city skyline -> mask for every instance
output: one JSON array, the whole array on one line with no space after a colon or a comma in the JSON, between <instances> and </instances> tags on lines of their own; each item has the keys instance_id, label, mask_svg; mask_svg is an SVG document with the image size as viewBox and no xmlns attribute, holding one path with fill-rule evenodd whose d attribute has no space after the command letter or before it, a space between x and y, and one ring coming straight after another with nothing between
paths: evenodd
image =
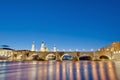
<instances>
[{"instance_id":1,"label":"city skyline","mask_svg":"<svg viewBox=\"0 0 120 80\"><path fill-rule=\"evenodd\" d=\"M47 47L51 50L52 50L54 45L56 45L58 50L63 50L63 49L67 50L71 49L72 50L78 49L80 50L84 49L88 51L92 49L96 50L110 44L111 43L115 41L120 41L120 36L119 38L120 30L120 10L119 12L120 6L120 1L116 0L112 1L113 0L93 0L89 1L89 0L84 1L80 0L73 0L69 1L65 0L57 1L54 0L50 1L44 0L46 1L30 0L23 0L17 1L13 0L9 1L10 0L6 0L4 1L0 1L0 12L1 10L0 17L0 45L9 45L11 48L16 49L31 49L31 45L34 40L37 47L35 48L40 49L41 42L44 41Z\"/></svg>"}]
</instances>

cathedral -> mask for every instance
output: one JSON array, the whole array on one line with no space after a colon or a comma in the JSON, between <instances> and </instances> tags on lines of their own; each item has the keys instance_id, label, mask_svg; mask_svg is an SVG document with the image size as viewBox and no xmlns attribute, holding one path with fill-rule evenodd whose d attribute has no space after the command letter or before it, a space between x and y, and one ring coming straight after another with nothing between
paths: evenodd
<instances>
[{"instance_id":1,"label":"cathedral","mask_svg":"<svg viewBox=\"0 0 120 80\"><path fill-rule=\"evenodd\" d=\"M51 51L47 48L49 47L46 47L43 41L42 41L40 49L38 51L44 52L48 52ZM31 51L36 51L35 47L35 43L33 41ZM53 49L54 52L58 51L57 50L56 46L54 46Z\"/></svg>"}]
</instances>

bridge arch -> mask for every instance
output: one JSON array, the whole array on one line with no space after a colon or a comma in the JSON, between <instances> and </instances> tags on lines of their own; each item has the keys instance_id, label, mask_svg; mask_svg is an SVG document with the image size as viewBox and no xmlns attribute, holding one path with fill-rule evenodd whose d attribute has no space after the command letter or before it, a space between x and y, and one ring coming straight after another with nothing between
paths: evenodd
<instances>
[{"instance_id":1,"label":"bridge arch","mask_svg":"<svg viewBox=\"0 0 120 80\"><path fill-rule=\"evenodd\" d=\"M102 55L98 58L101 60L109 60L110 59L109 56L105 55Z\"/></svg>"},{"instance_id":2,"label":"bridge arch","mask_svg":"<svg viewBox=\"0 0 120 80\"><path fill-rule=\"evenodd\" d=\"M34 60L39 60L39 58L38 54L34 53L31 55L33 61Z\"/></svg>"},{"instance_id":3,"label":"bridge arch","mask_svg":"<svg viewBox=\"0 0 120 80\"><path fill-rule=\"evenodd\" d=\"M71 54L67 53L66 53L61 56L61 60L72 60L73 56Z\"/></svg>"},{"instance_id":4,"label":"bridge arch","mask_svg":"<svg viewBox=\"0 0 120 80\"><path fill-rule=\"evenodd\" d=\"M45 58L45 60L56 60L56 55L52 53L50 54L48 54Z\"/></svg>"},{"instance_id":5,"label":"bridge arch","mask_svg":"<svg viewBox=\"0 0 120 80\"><path fill-rule=\"evenodd\" d=\"M79 60L93 60L93 57L89 55L84 55L86 54L82 55L79 57Z\"/></svg>"}]
</instances>

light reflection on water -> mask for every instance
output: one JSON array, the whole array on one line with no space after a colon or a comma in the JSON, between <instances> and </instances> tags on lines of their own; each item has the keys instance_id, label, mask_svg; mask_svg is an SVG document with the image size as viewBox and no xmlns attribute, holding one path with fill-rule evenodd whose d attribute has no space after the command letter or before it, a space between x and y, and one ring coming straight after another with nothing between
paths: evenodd
<instances>
[{"instance_id":1,"label":"light reflection on water","mask_svg":"<svg viewBox=\"0 0 120 80\"><path fill-rule=\"evenodd\" d=\"M30 61L26 62L0 62L0 80L120 80L119 73L120 75L120 64L119 66L120 61L115 62L107 61L103 62L99 61L76 61L78 62L66 61L59 62L51 61Z\"/></svg>"}]
</instances>

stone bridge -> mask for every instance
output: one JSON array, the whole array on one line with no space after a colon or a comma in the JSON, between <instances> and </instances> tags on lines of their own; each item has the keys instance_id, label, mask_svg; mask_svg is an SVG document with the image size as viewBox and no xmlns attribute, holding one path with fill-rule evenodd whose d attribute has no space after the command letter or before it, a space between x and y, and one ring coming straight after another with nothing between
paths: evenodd
<instances>
[{"instance_id":1,"label":"stone bridge","mask_svg":"<svg viewBox=\"0 0 120 80\"><path fill-rule=\"evenodd\" d=\"M42 52L36 51L22 50L15 50L17 51L13 51L13 55L12 55L7 59L10 60L50 60L50 57L54 57L52 58L57 61L62 61L64 56L67 55L71 56L72 58L69 60L76 60L74 61L85 60L83 59L88 60L96 60L107 59L111 60L118 59L120 58L120 53L118 54L114 54L109 52L107 53L102 53L98 51L94 52Z\"/></svg>"}]
</instances>

